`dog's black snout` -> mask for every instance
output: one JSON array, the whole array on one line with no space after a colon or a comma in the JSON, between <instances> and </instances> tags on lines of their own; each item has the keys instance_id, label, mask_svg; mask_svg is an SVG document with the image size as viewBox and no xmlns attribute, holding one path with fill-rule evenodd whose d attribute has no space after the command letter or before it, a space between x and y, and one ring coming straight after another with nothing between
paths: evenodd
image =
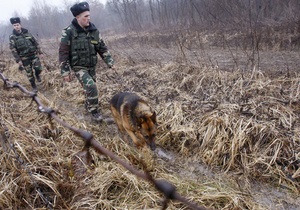
<instances>
[{"instance_id":1,"label":"dog's black snout","mask_svg":"<svg viewBox=\"0 0 300 210\"><path fill-rule=\"evenodd\" d=\"M155 151L156 147L156 144L152 141L151 140L149 147L150 145L150 149L153 151Z\"/></svg>"}]
</instances>

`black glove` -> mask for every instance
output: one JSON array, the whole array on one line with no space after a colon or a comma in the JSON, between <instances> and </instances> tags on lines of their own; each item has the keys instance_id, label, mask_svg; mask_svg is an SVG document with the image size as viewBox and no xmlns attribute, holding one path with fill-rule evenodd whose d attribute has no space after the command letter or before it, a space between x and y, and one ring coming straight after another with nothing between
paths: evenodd
<instances>
[{"instance_id":1,"label":"black glove","mask_svg":"<svg viewBox=\"0 0 300 210\"><path fill-rule=\"evenodd\" d=\"M19 71L23 71L24 69L24 67L23 66L19 66Z\"/></svg>"}]
</instances>

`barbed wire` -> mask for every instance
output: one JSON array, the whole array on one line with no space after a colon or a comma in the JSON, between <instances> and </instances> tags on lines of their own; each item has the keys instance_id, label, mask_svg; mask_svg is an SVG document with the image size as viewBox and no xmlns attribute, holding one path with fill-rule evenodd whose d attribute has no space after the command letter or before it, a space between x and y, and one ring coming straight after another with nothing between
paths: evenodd
<instances>
[{"instance_id":1,"label":"barbed wire","mask_svg":"<svg viewBox=\"0 0 300 210\"><path fill-rule=\"evenodd\" d=\"M190 201L186 198L177 193L175 186L166 180L160 179L154 179L148 171L141 172L120 158L111 151L105 148L96 140L94 138L93 134L85 130L80 129L75 127L60 119L57 115L55 110L51 108L44 106L41 102L37 96L37 93L29 91L24 87L17 82L12 82L7 79L0 70L0 76L4 83L4 89L7 90L10 88L17 88L31 97L33 101L35 101L38 106L38 110L42 113L48 114L50 120L52 118L61 125L66 128L67 128L80 137L84 140L85 144L84 148L88 149L92 146L95 150L95 151L110 158L121 165L133 174L142 179L149 182L159 191L165 196L165 201L164 199L162 210L166 209L170 200L175 200L179 201L187 206L192 209L199 210L206 210L207 208L199 206L195 203Z\"/></svg>"}]
</instances>

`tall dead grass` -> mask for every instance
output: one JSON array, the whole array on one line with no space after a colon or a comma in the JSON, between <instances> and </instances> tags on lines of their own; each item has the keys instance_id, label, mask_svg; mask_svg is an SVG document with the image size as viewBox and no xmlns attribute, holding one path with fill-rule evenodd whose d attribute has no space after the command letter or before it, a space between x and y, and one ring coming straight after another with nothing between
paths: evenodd
<instances>
[{"instance_id":1,"label":"tall dead grass","mask_svg":"<svg viewBox=\"0 0 300 210\"><path fill-rule=\"evenodd\" d=\"M224 171L234 171L245 174L250 177L261 179L277 180L278 184L286 184L293 192L298 192L299 186L299 179L294 179L299 167L299 117L299 75L295 73L292 77L281 77L272 79L260 72L253 72L246 76L237 71L232 73L219 71L212 69L200 69L196 67L184 66L174 66L171 71L162 69L162 73L172 82L174 93L173 101L165 105L166 109L162 110L161 117L162 125L168 133L163 134L163 143L188 156L195 155L201 160L212 166L221 166ZM156 95L161 95L167 92L163 90Z\"/></svg>"},{"instance_id":2,"label":"tall dead grass","mask_svg":"<svg viewBox=\"0 0 300 210\"><path fill-rule=\"evenodd\" d=\"M234 178L228 179L233 173L244 177L247 182L252 179L260 180L286 187L295 194L299 193L299 135L299 76L270 78L261 72L254 72L247 74L239 72L222 72L217 69L168 63L164 65L141 63L132 66L130 59L120 59L117 71L99 68L98 77L99 96L101 109L104 114L110 115L108 108L110 98L117 92L126 90L135 92L146 98L158 113L158 126L157 144L166 150L175 154L174 161L163 160L148 151L140 152L126 144L120 139L115 126L93 124L84 109L84 96L79 83L75 80L68 84L62 84L58 70L44 72L42 84L37 85L40 91L38 95L44 104L57 110L60 117L71 125L90 131L99 142L125 160L141 170L145 166L139 162L144 161L148 171L156 178L167 179L177 187L178 192L200 205L217 209L269 209L264 203L257 202L247 191L251 186L242 190ZM15 89L0 92L1 99L0 114L2 125L0 135L5 136L4 128L8 128L9 136L1 146L0 155L1 164L0 209L44 209L46 205L37 192L39 188L43 196L57 209L161 209L162 197L150 184L138 179L127 171L106 157L102 156L91 150L93 162L91 166L87 166L84 176L77 177L72 164L72 159L83 147L83 141L63 127L51 122L47 116L38 112L36 107L27 96ZM193 172L187 163L191 160L195 163L206 164L217 171L212 178L205 174ZM30 88L27 78L14 67L4 72L8 76ZM168 209L188 209L178 202L171 202ZM4 144L8 149L4 150Z\"/></svg>"}]
</instances>

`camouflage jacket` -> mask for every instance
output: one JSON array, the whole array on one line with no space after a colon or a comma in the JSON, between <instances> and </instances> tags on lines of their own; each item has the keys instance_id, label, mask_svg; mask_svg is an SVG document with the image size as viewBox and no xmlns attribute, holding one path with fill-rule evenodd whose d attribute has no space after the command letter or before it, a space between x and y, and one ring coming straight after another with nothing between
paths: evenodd
<instances>
[{"instance_id":1,"label":"camouflage jacket","mask_svg":"<svg viewBox=\"0 0 300 210\"><path fill-rule=\"evenodd\" d=\"M59 50L59 60L61 72L61 76L67 76L70 72L70 68L77 67L95 67L97 63L97 52L100 56L109 67L113 66L114 62L109 51L108 51L107 47L102 39L98 30L92 22L88 27L84 29L80 27L76 19L74 18L71 24L66 28L62 32Z\"/></svg>"},{"instance_id":2,"label":"camouflage jacket","mask_svg":"<svg viewBox=\"0 0 300 210\"><path fill-rule=\"evenodd\" d=\"M39 45L37 41L31 33L29 33L27 29L23 28L22 28L20 33L19 33L15 30L13 30L13 32L9 37L9 47L17 63L22 60L26 60L26 58L36 54L42 54L41 49L40 51Z\"/></svg>"}]
</instances>

